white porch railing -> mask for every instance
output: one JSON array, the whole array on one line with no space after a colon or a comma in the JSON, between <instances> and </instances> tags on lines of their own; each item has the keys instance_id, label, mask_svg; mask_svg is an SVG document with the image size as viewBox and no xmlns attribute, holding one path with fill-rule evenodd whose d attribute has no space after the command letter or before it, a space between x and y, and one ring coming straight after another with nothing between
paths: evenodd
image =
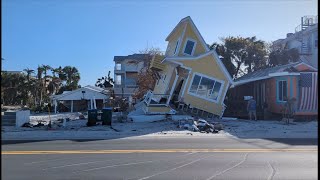
<instances>
[{"instance_id":1,"label":"white porch railing","mask_svg":"<svg viewBox=\"0 0 320 180\"><path fill-rule=\"evenodd\" d=\"M142 100L146 103L147 107L149 105L156 105L154 106L160 105L158 106L168 105L167 100L168 99L170 95L168 94L154 94L150 89L146 94L144 100Z\"/></svg>"}]
</instances>

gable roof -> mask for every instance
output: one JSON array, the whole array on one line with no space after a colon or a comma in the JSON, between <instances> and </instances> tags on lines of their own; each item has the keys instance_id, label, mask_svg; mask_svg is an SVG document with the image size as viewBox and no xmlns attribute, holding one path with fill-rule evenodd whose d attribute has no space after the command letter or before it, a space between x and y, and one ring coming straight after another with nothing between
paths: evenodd
<instances>
[{"instance_id":1,"label":"gable roof","mask_svg":"<svg viewBox=\"0 0 320 180\"><path fill-rule=\"evenodd\" d=\"M206 52L197 56L193 57L171 57L170 60L195 60L199 59L208 55L211 55L215 58L213 58L217 63L222 70L224 74L227 78L228 79L230 84L233 84L234 82L226 68L219 57L215 50L210 50L201 34L189 15L181 20L180 21L167 37L166 40L167 42L170 37L182 23L187 22L189 22L192 28L199 40L201 45L204 47ZM166 58L162 61L162 62L166 61ZM169 58L168 59L169 61Z\"/></svg>"},{"instance_id":2,"label":"gable roof","mask_svg":"<svg viewBox=\"0 0 320 180\"><path fill-rule=\"evenodd\" d=\"M97 87L89 85L82 87L72 91L65 91L61 94L57 95L53 95L49 97L52 99L61 99L61 98L72 94L76 92L78 92L84 90L88 90L100 93L104 95L107 95L107 90L106 90L102 88Z\"/></svg>"},{"instance_id":3,"label":"gable roof","mask_svg":"<svg viewBox=\"0 0 320 180\"><path fill-rule=\"evenodd\" d=\"M210 50L201 34L200 33L198 29L195 25L193 21L190 16L188 16L186 17L181 20L180 21L171 32L167 37L166 40L167 41L176 30L179 26L185 22L190 22L188 23L192 26L191 27L195 33L201 43L205 49L206 51L210 51Z\"/></svg>"},{"instance_id":4,"label":"gable roof","mask_svg":"<svg viewBox=\"0 0 320 180\"><path fill-rule=\"evenodd\" d=\"M197 60L207 56L212 55L214 60L216 60L217 63L222 70L225 75L231 84L233 84L234 83L232 78L219 57L216 52L215 50L211 50L198 56L190 57L166 57L162 62L162 63L167 61L168 62L175 62L187 60ZM177 62L176 64L178 64Z\"/></svg>"},{"instance_id":5,"label":"gable roof","mask_svg":"<svg viewBox=\"0 0 320 180\"><path fill-rule=\"evenodd\" d=\"M240 77L236 79L234 85L240 85L248 83L259 80L266 79L276 76L291 75L299 75L299 72L294 68L302 64L307 65L307 64L301 61L298 61L298 62L272 67L256 71L253 72Z\"/></svg>"}]
</instances>

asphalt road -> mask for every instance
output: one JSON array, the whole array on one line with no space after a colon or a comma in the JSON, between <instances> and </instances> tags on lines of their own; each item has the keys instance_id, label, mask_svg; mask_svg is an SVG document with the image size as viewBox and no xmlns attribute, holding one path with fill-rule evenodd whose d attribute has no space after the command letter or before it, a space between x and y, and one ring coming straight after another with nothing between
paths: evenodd
<instances>
[{"instance_id":1,"label":"asphalt road","mask_svg":"<svg viewBox=\"0 0 320 180\"><path fill-rule=\"evenodd\" d=\"M226 137L205 138L201 137L150 137L146 138L138 138L103 140L64 140L27 142L29 141L2 141L2 179L71 179L101 179L105 180L130 179L176 179L187 180L226 179L230 180L253 179L298 179L305 180L318 179L317 167L318 157L318 146L317 139L237 139Z\"/></svg>"}]
</instances>

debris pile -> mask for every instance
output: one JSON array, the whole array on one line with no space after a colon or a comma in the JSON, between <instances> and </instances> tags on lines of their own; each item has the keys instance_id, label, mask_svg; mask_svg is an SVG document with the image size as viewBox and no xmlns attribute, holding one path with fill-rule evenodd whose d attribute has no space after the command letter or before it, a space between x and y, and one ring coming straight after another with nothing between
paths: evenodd
<instances>
[{"instance_id":1,"label":"debris pile","mask_svg":"<svg viewBox=\"0 0 320 180\"><path fill-rule=\"evenodd\" d=\"M218 133L219 131L223 129L223 128L222 124L218 123L214 123L212 124L207 122L207 121L203 119L199 119L193 118L195 119L189 119L187 118L183 120L179 120L178 128L183 128L194 132L209 133Z\"/></svg>"}]
</instances>

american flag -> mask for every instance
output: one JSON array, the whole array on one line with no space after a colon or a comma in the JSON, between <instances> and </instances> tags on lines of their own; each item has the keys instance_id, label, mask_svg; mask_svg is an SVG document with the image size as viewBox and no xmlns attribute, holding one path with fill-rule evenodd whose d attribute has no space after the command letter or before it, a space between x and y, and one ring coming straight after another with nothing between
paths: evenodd
<instances>
[{"instance_id":1,"label":"american flag","mask_svg":"<svg viewBox=\"0 0 320 180\"><path fill-rule=\"evenodd\" d=\"M302 111L317 111L318 109L318 86L317 82L318 74L317 72L310 72L308 73L300 73L300 99L299 110Z\"/></svg>"}]
</instances>

